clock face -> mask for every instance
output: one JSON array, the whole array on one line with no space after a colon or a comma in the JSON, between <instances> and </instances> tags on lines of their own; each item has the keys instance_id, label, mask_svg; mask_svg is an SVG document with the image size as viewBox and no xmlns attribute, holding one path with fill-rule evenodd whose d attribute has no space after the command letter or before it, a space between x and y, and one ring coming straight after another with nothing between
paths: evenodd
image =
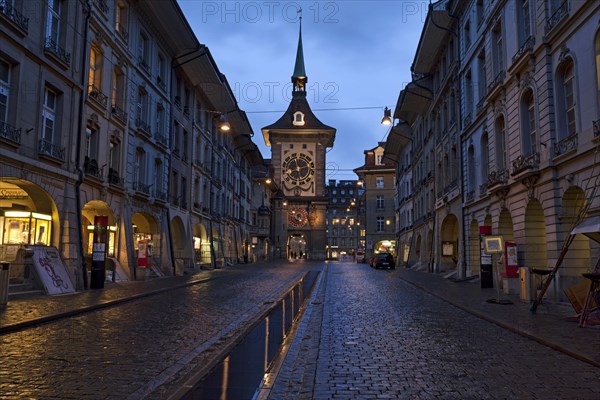
<instances>
[{"instance_id":1,"label":"clock face","mask_svg":"<svg viewBox=\"0 0 600 400\"><path fill-rule=\"evenodd\" d=\"M293 185L303 185L309 182L315 174L315 164L309 156L303 153L292 153L285 158L282 165L283 176L285 181Z\"/></svg>"},{"instance_id":2,"label":"clock face","mask_svg":"<svg viewBox=\"0 0 600 400\"><path fill-rule=\"evenodd\" d=\"M289 211L289 213L288 220L291 225L295 227L300 227L305 226L308 220L308 214L306 210L302 208L294 208Z\"/></svg>"}]
</instances>

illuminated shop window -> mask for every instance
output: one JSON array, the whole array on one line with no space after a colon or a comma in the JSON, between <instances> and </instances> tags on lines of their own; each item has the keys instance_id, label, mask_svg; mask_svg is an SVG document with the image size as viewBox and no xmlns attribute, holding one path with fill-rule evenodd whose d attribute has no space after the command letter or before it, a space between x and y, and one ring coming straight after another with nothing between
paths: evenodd
<instances>
[{"instance_id":1,"label":"illuminated shop window","mask_svg":"<svg viewBox=\"0 0 600 400\"><path fill-rule=\"evenodd\" d=\"M1 244L9 244L50 245L51 221L51 216L27 211L5 211L4 217L0 217L3 221L3 231Z\"/></svg>"}]
</instances>

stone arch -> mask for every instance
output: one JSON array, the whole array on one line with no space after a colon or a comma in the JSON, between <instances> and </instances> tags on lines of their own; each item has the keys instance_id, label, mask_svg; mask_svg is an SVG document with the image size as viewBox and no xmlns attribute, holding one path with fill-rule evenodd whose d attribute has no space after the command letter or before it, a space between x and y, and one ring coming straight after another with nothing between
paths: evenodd
<instances>
[{"instance_id":1,"label":"stone arch","mask_svg":"<svg viewBox=\"0 0 600 400\"><path fill-rule=\"evenodd\" d=\"M481 257L480 237L479 232L479 225L477 220L473 219L469 226L469 237L467 259L467 268L470 272L471 275L476 275L480 273Z\"/></svg>"},{"instance_id":2,"label":"stone arch","mask_svg":"<svg viewBox=\"0 0 600 400\"><path fill-rule=\"evenodd\" d=\"M91 200L83 206L81 211L82 219L82 234L84 254L86 258L86 265L89 271L92 264L92 255L94 235L94 222L96 216L106 216L108 220L107 233L106 254L109 261L107 267L109 271L115 271L118 264L119 248L119 238L120 232L118 228L118 221L110 205L103 201L99 200ZM120 279L125 278L120 275Z\"/></svg>"},{"instance_id":3,"label":"stone arch","mask_svg":"<svg viewBox=\"0 0 600 400\"><path fill-rule=\"evenodd\" d=\"M211 265L210 240L206 226L201 223L199 223L193 226L193 239L194 257L194 261L196 265Z\"/></svg>"},{"instance_id":4,"label":"stone arch","mask_svg":"<svg viewBox=\"0 0 600 400\"><path fill-rule=\"evenodd\" d=\"M524 266L531 268L540 268L544 269L548 267L547 250L546 225L542 207L540 202L536 199L530 199L525 210L525 240L524 249L520 252L523 254Z\"/></svg>"},{"instance_id":5,"label":"stone arch","mask_svg":"<svg viewBox=\"0 0 600 400\"><path fill-rule=\"evenodd\" d=\"M563 295L563 290L582 281L581 274L588 271L592 267L591 262L590 239L583 235L577 234L574 238L567 251L564 259L560 267L559 292ZM584 190L577 186L571 186L564 193L561 200L561 211L559 217L559 222L560 236L562 240L567 240L580 211L586 204L587 200Z\"/></svg>"},{"instance_id":6,"label":"stone arch","mask_svg":"<svg viewBox=\"0 0 600 400\"><path fill-rule=\"evenodd\" d=\"M458 264L458 240L459 226L457 217L453 214L448 214L441 223L441 244L439 264L442 271L449 269L455 269Z\"/></svg>"}]
</instances>

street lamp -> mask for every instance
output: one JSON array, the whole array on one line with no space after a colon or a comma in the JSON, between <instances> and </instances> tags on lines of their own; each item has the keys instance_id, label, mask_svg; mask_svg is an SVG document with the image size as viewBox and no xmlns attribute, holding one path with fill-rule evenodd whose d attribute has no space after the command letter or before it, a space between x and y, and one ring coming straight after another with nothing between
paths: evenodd
<instances>
[{"instance_id":1,"label":"street lamp","mask_svg":"<svg viewBox=\"0 0 600 400\"><path fill-rule=\"evenodd\" d=\"M384 116L381 121L381 125L388 126L392 124L391 110L387 107L385 107L384 112Z\"/></svg>"}]
</instances>

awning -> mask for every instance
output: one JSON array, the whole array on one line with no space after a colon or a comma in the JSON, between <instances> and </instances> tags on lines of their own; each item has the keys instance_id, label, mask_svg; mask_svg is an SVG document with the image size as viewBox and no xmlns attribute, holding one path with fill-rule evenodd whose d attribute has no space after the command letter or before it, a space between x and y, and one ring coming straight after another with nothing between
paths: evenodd
<instances>
[{"instance_id":1,"label":"awning","mask_svg":"<svg viewBox=\"0 0 600 400\"><path fill-rule=\"evenodd\" d=\"M600 243L600 216L592 216L594 217L589 217L580 223L572 230L571 235L582 234Z\"/></svg>"},{"instance_id":2,"label":"awning","mask_svg":"<svg viewBox=\"0 0 600 400\"><path fill-rule=\"evenodd\" d=\"M399 161L400 154L403 148L411 142L412 138L412 129L405 123L401 122L393 127L390 132L388 136L385 144L384 153L384 158L390 160Z\"/></svg>"},{"instance_id":3,"label":"awning","mask_svg":"<svg viewBox=\"0 0 600 400\"><path fill-rule=\"evenodd\" d=\"M445 40L452 30L452 26L455 21L448 11L447 8L450 0L441 0L436 3L431 4L425 22L412 66L414 73L430 73L435 65L441 48L446 45Z\"/></svg>"},{"instance_id":4,"label":"awning","mask_svg":"<svg viewBox=\"0 0 600 400\"><path fill-rule=\"evenodd\" d=\"M396 108L394 112L394 118L406 121L410 124L414 123L419 115L425 115L432 101L432 93L427 88L420 84L418 86L415 82L411 82L401 91Z\"/></svg>"}]
</instances>

